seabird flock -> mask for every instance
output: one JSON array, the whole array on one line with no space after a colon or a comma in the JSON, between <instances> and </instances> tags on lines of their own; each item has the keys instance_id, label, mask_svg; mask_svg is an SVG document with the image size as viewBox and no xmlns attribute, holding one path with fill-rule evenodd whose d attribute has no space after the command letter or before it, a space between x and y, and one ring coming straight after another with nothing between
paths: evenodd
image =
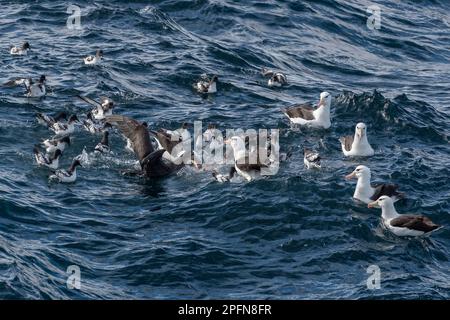
<instances>
[{"instance_id":1,"label":"seabird flock","mask_svg":"<svg viewBox=\"0 0 450 320\"><path fill-rule=\"evenodd\" d=\"M122 115L113 114L114 102L108 98L103 98L99 101L80 95L76 97L93 107L87 114L82 123L74 113L69 116L66 112L60 112L53 116L40 113L36 115L37 122L54 132L54 136L35 146L33 150L37 164L52 170L49 180L65 183L75 182L77 177L77 167L81 167L88 158L86 150L74 158L68 170L59 169L59 161L65 149L71 145L70 135L74 133L76 125L80 125L87 131L93 134L102 134L102 138L93 151L98 154L107 154L112 152L109 143L109 129L113 127L118 129L127 142L125 149L134 153L138 159L141 168L140 175L150 178L162 177L177 171L188 164L198 169L202 167L201 158L195 151L188 154L179 146L192 141L187 130L189 125L185 123L177 130L160 129L155 131L148 128L148 124ZM423 215L398 214L393 203L405 197L404 193L398 191L398 186L393 184L371 185L371 172L368 167L360 165L344 178L348 180L356 178L357 182L353 197L357 201L367 204L369 208L381 208L383 224L396 236L419 236L433 232L441 227ZM236 173L249 182L253 179L252 173L260 171L271 166L273 159L260 160L259 153L256 161L249 161L249 153L247 149L247 141L242 136L236 135L224 141L211 133L216 129L214 125L209 125L207 130L198 138L204 142L222 147L226 144L231 145L235 164L231 167L228 175L223 175L212 169L212 176L219 182L230 182ZM302 104L281 110L289 119L291 123L301 126L320 129L327 129L331 127L330 111L332 98L330 93L322 92L317 106ZM344 157L370 157L375 153L368 141L366 124L357 123L354 134L339 139ZM24 85L28 98L40 98L46 95L46 78L43 74L37 81L30 78L21 78L8 81L4 86L13 86ZM205 94L216 93L218 77L203 75L199 81L192 86L198 93ZM261 72L262 76L268 78L267 85L271 87L282 87L288 83L286 75L264 68ZM304 164L309 169L321 169L321 156L317 151L304 148ZM85 65L97 65L103 60L103 50L97 50L95 54L83 59ZM10 46L10 55L25 56L32 47L26 42L21 47ZM286 153L283 158L288 159L290 154ZM189 161L182 161L187 156Z\"/></svg>"}]
</instances>

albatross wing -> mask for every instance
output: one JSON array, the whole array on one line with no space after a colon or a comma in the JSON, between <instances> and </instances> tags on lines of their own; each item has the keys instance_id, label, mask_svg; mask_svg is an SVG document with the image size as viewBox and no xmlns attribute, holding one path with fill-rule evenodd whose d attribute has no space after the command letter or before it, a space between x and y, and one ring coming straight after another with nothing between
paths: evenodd
<instances>
[{"instance_id":1,"label":"albatross wing","mask_svg":"<svg viewBox=\"0 0 450 320\"><path fill-rule=\"evenodd\" d=\"M281 110L286 114L286 116L291 119L294 118L301 118L305 120L313 120L315 119L313 113L314 109L310 105L306 104L301 104L303 105L299 105L289 108Z\"/></svg>"},{"instance_id":2,"label":"albatross wing","mask_svg":"<svg viewBox=\"0 0 450 320\"><path fill-rule=\"evenodd\" d=\"M343 137L342 137L338 140L340 141L343 148L348 152L350 152L352 148L352 145L354 140L354 136L345 136Z\"/></svg>"},{"instance_id":3,"label":"albatross wing","mask_svg":"<svg viewBox=\"0 0 450 320\"><path fill-rule=\"evenodd\" d=\"M151 153L154 151L154 150L151 144L149 133L146 126L138 121L137 120L120 115L112 115L106 117L106 121L111 124L116 126L125 137L132 141L133 149L142 166L142 161Z\"/></svg>"},{"instance_id":4,"label":"albatross wing","mask_svg":"<svg viewBox=\"0 0 450 320\"><path fill-rule=\"evenodd\" d=\"M398 192L398 185L392 184L379 184L381 185L376 185L372 187L376 189L375 190L374 193L370 199L374 201L384 195L391 197L395 197L399 199L403 198L404 194L400 192Z\"/></svg>"},{"instance_id":5,"label":"albatross wing","mask_svg":"<svg viewBox=\"0 0 450 320\"><path fill-rule=\"evenodd\" d=\"M427 233L439 228L440 226L434 223L428 218L424 216L416 215L402 215L390 221L391 226L395 227L406 228L413 230L420 231Z\"/></svg>"}]
</instances>

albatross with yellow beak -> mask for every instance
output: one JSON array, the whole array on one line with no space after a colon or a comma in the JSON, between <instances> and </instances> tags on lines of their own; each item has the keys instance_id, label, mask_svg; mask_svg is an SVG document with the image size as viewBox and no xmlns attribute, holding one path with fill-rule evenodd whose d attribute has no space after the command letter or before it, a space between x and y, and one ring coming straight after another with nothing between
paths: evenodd
<instances>
[{"instance_id":1,"label":"albatross with yellow beak","mask_svg":"<svg viewBox=\"0 0 450 320\"><path fill-rule=\"evenodd\" d=\"M328 129L331 125L330 116L331 99L331 95L327 92L321 92L319 103L316 109L313 109L310 105L304 104L299 105L286 109L282 109L282 112L289 118L292 123L297 124L318 128Z\"/></svg>"},{"instance_id":2,"label":"albatross with yellow beak","mask_svg":"<svg viewBox=\"0 0 450 320\"><path fill-rule=\"evenodd\" d=\"M393 201L389 196L381 196L379 199L368 204L368 208L381 208L383 222L386 227L397 236L413 236L411 237L419 236L433 232L442 227L434 223L428 218L422 215L402 214L398 214L394 206Z\"/></svg>"},{"instance_id":3,"label":"albatross with yellow beak","mask_svg":"<svg viewBox=\"0 0 450 320\"><path fill-rule=\"evenodd\" d=\"M367 137L366 125L361 122L356 125L355 132L354 136L349 136L341 137L339 140L341 143L342 150L345 156L373 156L374 152L373 148L369 144Z\"/></svg>"},{"instance_id":4,"label":"albatross with yellow beak","mask_svg":"<svg viewBox=\"0 0 450 320\"><path fill-rule=\"evenodd\" d=\"M398 191L398 185L392 184L387 184L371 185L371 170L367 167L363 165L358 165L353 172L345 176L346 181L357 177L357 183L353 197L353 198L363 202L367 204L379 198L384 195L388 196L392 198L394 202L400 199L404 198L404 194Z\"/></svg>"}]
</instances>

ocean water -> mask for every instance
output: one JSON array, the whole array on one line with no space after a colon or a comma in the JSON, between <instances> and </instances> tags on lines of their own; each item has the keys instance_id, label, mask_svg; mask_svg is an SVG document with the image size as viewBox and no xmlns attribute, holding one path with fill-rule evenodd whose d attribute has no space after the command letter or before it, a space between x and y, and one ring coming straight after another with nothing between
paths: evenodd
<instances>
[{"instance_id":1,"label":"ocean water","mask_svg":"<svg viewBox=\"0 0 450 320\"><path fill-rule=\"evenodd\" d=\"M362 0L279 1L183 0L151 1L76 1L81 10L81 30L69 30L66 25L68 1L10 1L0 0L0 84L15 77L47 75L50 91L45 99L26 99L22 89L0 87L0 298L25 299L210 299L450 299L450 183L450 31L449 1L443 0L403 1ZM36 112L54 113L62 110L84 114L89 108L74 97L78 94L110 97L118 103L115 112L148 122L150 128L177 128L183 121L213 123L219 128L279 128L281 149L294 151L290 161L281 164L279 174L247 183L216 183L209 172L184 171L156 182L121 174L134 165L134 156L124 151L124 140L117 133L110 137L114 156L93 158L89 165L79 170L76 183L68 185L48 183L48 171L36 166L31 148L51 133L33 120ZM404 239L392 235L381 226L380 212L352 201L355 183L343 180L359 163L371 167L373 181L398 183L408 197L395 205L400 213L422 213L445 227L428 238ZM300 102L315 102L324 89L332 94L332 127L328 130L308 130L292 127L279 109ZM337 138L353 132L356 122L365 121L376 155L368 159L344 159ZM62 157L63 168L86 146L89 152L101 138L77 129L71 146ZM218 94L199 96L191 86L203 73L219 75ZM290 85L279 89L268 88L259 71L263 66L286 72ZM302 151L304 146L318 149L324 159L324 169L311 172L304 168ZM33 48L27 57L10 57L7 46L28 40ZM83 65L82 58L101 47L106 55L102 65L91 67ZM80 290L67 288L68 268L77 265L81 273ZM368 266L380 267L380 289L367 288ZM367 27L369 5L380 7L380 30Z\"/></svg>"}]
</instances>

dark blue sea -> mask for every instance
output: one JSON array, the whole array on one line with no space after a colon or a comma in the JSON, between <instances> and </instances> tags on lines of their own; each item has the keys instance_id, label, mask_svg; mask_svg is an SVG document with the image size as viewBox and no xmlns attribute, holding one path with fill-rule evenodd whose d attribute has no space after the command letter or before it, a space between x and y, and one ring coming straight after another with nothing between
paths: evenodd
<instances>
[{"instance_id":1,"label":"dark blue sea","mask_svg":"<svg viewBox=\"0 0 450 320\"><path fill-rule=\"evenodd\" d=\"M47 75L49 94L43 99L26 99L23 88L0 87L0 299L435 299L450 299L450 2L446 0L400 1L375 0L263 1L202 0L130 1L0 1L0 84L16 77ZM114 156L98 158L78 171L78 180L72 184L48 183L49 171L35 165L32 146L51 136L49 131L35 122L36 112L55 113L62 110L83 116L90 108L75 98L79 93L94 98L107 95L117 103L116 112L148 123L150 128L178 128L182 122L215 123L219 129L280 129L280 149L292 149L292 158L281 164L278 174L249 182L217 183L209 173L186 170L157 181L122 174L134 164L135 157L124 150L125 141L117 134L110 135ZM408 197L395 205L400 213L422 213L445 227L427 238L400 238L388 232L381 224L381 212L352 201L355 183L343 180L359 163L371 167L374 182L397 182ZM322 90L332 93L332 127L328 130L311 130L293 127L279 109L303 102L316 102ZM356 122L367 123L369 140L377 153L369 159L345 159L337 138L352 133ZM65 169L85 145L89 152L102 137L77 129L70 147L60 160ZM204 96L195 92L191 86L203 73L219 75L218 93ZM260 73L262 66L284 71L290 84L281 88L269 88ZM303 167L303 147L318 149L323 159L323 170L309 171ZM81 8L80 31L66 28L70 3ZM82 58L98 49L104 49L104 62L97 66L85 66ZM368 267L373 265L380 267L380 289L367 287ZM32 48L28 56L10 56L8 47L29 41ZM380 7L380 29L370 28L367 24L371 4ZM68 289L67 282L71 265L80 269L80 289Z\"/></svg>"}]
</instances>

